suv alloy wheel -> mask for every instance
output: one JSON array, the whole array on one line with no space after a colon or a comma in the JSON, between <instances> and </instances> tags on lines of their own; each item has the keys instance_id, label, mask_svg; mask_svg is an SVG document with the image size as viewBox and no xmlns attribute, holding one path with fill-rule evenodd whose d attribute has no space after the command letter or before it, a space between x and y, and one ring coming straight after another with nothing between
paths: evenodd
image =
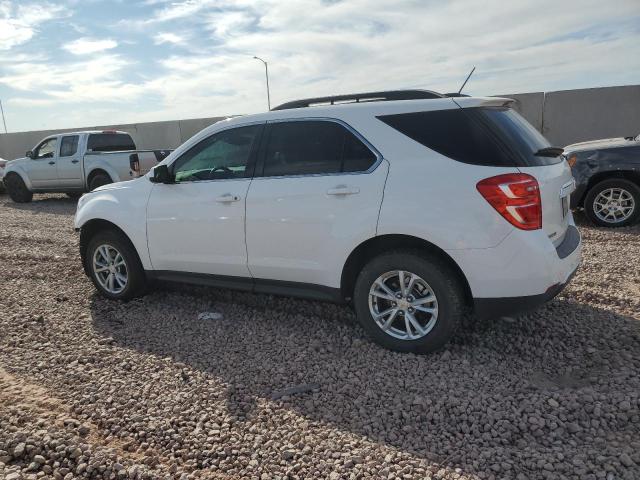
<instances>
[{"instance_id":1,"label":"suv alloy wheel","mask_svg":"<svg viewBox=\"0 0 640 480\"><path fill-rule=\"evenodd\" d=\"M375 341L392 350L403 352L426 353L440 349L450 340L460 322L464 307L464 294L456 273L446 263L436 256L429 256L419 251L404 250L381 254L370 261L363 269L357 279L354 294L354 303L358 319L364 329Z\"/></svg>"}]
</instances>

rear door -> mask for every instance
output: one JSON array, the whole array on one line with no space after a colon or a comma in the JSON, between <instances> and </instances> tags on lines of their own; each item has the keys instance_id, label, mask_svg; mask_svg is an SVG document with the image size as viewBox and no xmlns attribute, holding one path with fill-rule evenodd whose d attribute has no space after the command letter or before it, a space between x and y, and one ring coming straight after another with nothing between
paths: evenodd
<instances>
[{"instance_id":1,"label":"rear door","mask_svg":"<svg viewBox=\"0 0 640 480\"><path fill-rule=\"evenodd\" d=\"M344 124L326 119L306 120L271 121L265 132L260 162L248 193L246 228L249 270L256 279L267 279L339 287L343 262L354 247L362 241L375 235L384 186L388 168L386 161L358 135Z\"/></svg>"},{"instance_id":2,"label":"rear door","mask_svg":"<svg viewBox=\"0 0 640 480\"><path fill-rule=\"evenodd\" d=\"M60 137L60 144L59 157L57 163L57 171L59 187L79 188L83 188L82 167L82 159L79 146L80 135L64 135Z\"/></svg>"},{"instance_id":3,"label":"rear door","mask_svg":"<svg viewBox=\"0 0 640 480\"><path fill-rule=\"evenodd\" d=\"M52 188L57 188L58 184L58 177L56 165L58 158L58 137L54 136L43 140L33 151L33 158L27 164L28 176L32 184L33 188L39 189Z\"/></svg>"}]
</instances>

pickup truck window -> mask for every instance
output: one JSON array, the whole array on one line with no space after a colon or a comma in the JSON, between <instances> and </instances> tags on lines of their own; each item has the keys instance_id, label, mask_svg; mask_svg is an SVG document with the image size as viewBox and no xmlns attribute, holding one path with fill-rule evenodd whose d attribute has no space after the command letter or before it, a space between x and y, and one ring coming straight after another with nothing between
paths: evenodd
<instances>
[{"instance_id":1,"label":"pickup truck window","mask_svg":"<svg viewBox=\"0 0 640 480\"><path fill-rule=\"evenodd\" d=\"M137 149L130 135L123 133L98 133L96 134L90 134L88 140L87 147L87 151L100 152L125 151L134 150Z\"/></svg>"},{"instance_id":2,"label":"pickup truck window","mask_svg":"<svg viewBox=\"0 0 640 480\"><path fill-rule=\"evenodd\" d=\"M49 158L53 158L56 150L57 142L57 138L54 137L43 141L37 148L35 154L35 158L38 159Z\"/></svg>"},{"instance_id":3,"label":"pickup truck window","mask_svg":"<svg viewBox=\"0 0 640 480\"><path fill-rule=\"evenodd\" d=\"M74 155L77 151L78 141L79 138L77 134L73 136L66 136L62 138L61 142L60 153L60 157L65 157Z\"/></svg>"}]
</instances>

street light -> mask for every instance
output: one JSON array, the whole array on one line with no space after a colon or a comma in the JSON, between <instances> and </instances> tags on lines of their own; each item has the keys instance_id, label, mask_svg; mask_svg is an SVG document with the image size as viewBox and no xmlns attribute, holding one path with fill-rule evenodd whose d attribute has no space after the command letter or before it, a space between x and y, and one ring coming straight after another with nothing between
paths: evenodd
<instances>
[{"instance_id":1,"label":"street light","mask_svg":"<svg viewBox=\"0 0 640 480\"><path fill-rule=\"evenodd\" d=\"M252 57L262 62L264 64L265 68L266 84L267 90L268 110L270 110L270 97L269 84L268 65L266 61L261 58L257 56Z\"/></svg>"}]
</instances>

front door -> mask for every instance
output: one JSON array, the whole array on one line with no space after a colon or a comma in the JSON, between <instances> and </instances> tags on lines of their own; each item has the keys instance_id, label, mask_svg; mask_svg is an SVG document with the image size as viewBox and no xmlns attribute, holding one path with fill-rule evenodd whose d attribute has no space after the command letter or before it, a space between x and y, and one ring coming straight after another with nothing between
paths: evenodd
<instances>
[{"instance_id":1,"label":"front door","mask_svg":"<svg viewBox=\"0 0 640 480\"><path fill-rule=\"evenodd\" d=\"M83 188L82 167L82 158L79 153L78 143L79 139L79 135L61 135L59 156L57 162L57 168L58 182L60 187L79 188Z\"/></svg>"},{"instance_id":2,"label":"front door","mask_svg":"<svg viewBox=\"0 0 640 480\"><path fill-rule=\"evenodd\" d=\"M254 278L338 287L344 261L355 246L375 235L384 186L388 170L388 163L360 138L343 124L329 120L292 120L268 124L265 134L265 146L247 197L247 243L249 268Z\"/></svg>"},{"instance_id":3,"label":"front door","mask_svg":"<svg viewBox=\"0 0 640 480\"><path fill-rule=\"evenodd\" d=\"M34 189L57 188L58 184L57 168L56 166L58 158L57 152L58 142L57 137L51 137L42 141L33 151L32 159L27 164L28 176Z\"/></svg>"},{"instance_id":4,"label":"front door","mask_svg":"<svg viewBox=\"0 0 640 480\"><path fill-rule=\"evenodd\" d=\"M223 276L249 277L245 240L245 202L253 171L253 158L263 125L251 125L220 131L201 141L174 161L169 167L175 178L175 184L154 184L147 208L147 230L149 251L153 270Z\"/></svg>"}]
</instances>

